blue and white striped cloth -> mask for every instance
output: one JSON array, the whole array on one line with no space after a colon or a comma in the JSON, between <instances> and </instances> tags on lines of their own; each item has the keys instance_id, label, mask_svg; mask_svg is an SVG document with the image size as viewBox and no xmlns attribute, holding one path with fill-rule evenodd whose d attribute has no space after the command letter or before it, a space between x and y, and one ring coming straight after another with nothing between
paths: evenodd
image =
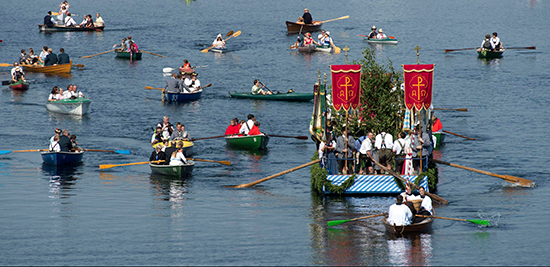
<instances>
[{"instance_id":1,"label":"blue and white striped cloth","mask_svg":"<svg viewBox=\"0 0 550 267\"><path fill-rule=\"evenodd\" d=\"M357 175L355 180L353 184L349 188L345 190L343 194L398 194L403 192L396 183L393 176L389 175ZM327 178L334 185L340 185L346 181L351 175L328 175ZM423 186L429 193L428 183L428 179L426 175L421 181L420 186ZM417 176L415 175L403 175L404 178L413 183ZM329 191L324 193L330 193Z\"/></svg>"}]
</instances>

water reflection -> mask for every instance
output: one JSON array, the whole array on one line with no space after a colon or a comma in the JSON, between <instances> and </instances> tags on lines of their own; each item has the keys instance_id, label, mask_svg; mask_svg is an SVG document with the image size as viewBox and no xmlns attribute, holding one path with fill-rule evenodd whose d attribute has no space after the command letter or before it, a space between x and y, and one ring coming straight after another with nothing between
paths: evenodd
<instances>
[{"instance_id":1,"label":"water reflection","mask_svg":"<svg viewBox=\"0 0 550 267\"><path fill-rule=\"evenodd\" d=\"M56 199L63 199L71 197L76 195L72 190L77 180L75 176L76 172L81 164L70 165L66 166L62 166L50 165L43 163L42 168L43 173L49 176L50 193L52 193L49 198Z\"/></svg>"},{"instance_id":2,"label":"water reflection","mask_svg":"<svg viewBox=\"0 0 550 267\"><path fill-rule=\"evenodd\" d=\"M187 188L189 185L188 179L184 179L173 177L168 176L151 174L150 179L151 186L153 190L153 194L157 201L162 202L169 202L168 206L163 205L161 208L163 209L168 208L174 211L171 213L171 217L183 217L183 209L186 199L186 195L189 193Z\"/></svg>"},{"instance_id":3,"label":"water reflection","mask_svg":"<svg viewBox=\"0 0 550 267\"><path fill-rule=\"evenodd\" d=\"M64 114L56 113L48 111L49 116L48 120L51 121L55 122L57 124L62 124L68 122L66 121L74 122L81 125L83 121L87 121L89 119L88 114L82 116L76 115Z\"/></svg>"},{"instance_id":4,"label":"water reflection","mask_svg":"<svg viewBox=\"0 0 550 267\"><path fill-rule=\"evenodd\" d=\"M387 239L388 253L388 260L391 265L423 266L429 265L432 257L432 252L433 250L431 236L430 234L418 234L405 237L392 237Z\"/></svg>"}]
</instances>

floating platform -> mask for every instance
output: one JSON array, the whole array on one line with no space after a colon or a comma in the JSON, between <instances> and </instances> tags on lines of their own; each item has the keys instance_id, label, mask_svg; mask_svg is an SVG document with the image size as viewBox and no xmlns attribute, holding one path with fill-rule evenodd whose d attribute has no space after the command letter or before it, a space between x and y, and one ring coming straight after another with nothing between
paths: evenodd
<instances>
[{"instance_id":1,"label":"floating platform","mask_svg":"<svg viewBox=\"0 0 550 267\"><path fill-rule=\"evenodd\" d=\"M403 191L395 181L393 176L389 175L357 175L353 184L344 191L342 195L354 194L363 195L395 195L399 194ZM353 175L328 175L327 179L334 185L340 186ZM421 181L419 186L423 186L428 193L430 191L428 187L428 177L424 176ZM402 175L402 177L413 183L416 179L418 175ZM332 193L324 188L323 189L323 193L328 194Z\"/></svg>"}]
</instances>

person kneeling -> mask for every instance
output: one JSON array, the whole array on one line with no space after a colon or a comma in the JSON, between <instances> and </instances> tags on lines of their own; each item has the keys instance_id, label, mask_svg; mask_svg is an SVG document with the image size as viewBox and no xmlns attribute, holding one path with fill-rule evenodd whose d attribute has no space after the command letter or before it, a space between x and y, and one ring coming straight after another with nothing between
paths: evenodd
<instances>
[{"instance_id":1,"label":"person kneeling","mask_svg":"<svg viewBox=\"0 0 550 267\"><path fill-rule=\"evenodd\" d=\"M391 205L389 209L387 221L390 224L396 226L404 226L409 225L411 224L413 215L411 211L407 206L402 204L403 202L403 196L399 194L396 198L396 204Z\"/></svg>"}]
</instances>

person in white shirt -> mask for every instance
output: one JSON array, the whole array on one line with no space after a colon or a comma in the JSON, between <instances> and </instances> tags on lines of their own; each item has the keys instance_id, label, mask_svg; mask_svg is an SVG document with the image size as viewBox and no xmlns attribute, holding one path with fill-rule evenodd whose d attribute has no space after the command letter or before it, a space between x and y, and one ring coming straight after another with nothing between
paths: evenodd
<instances>
[{"instance_id":1,"label":"person in white shirt","mask_svg":"<svg viewBox=\"0 0 550 267\"><path fill-rule=\"evenodd\" d=\"M500 51L502 48L502 43L501 43L497 33L495 32L493 32L490 41L492 48L495 51Z\"/></svg>"},{"instance_id":2,"label":"person in white shirt","mask_svg":"<svg viewBox=\"0 0 550 267\"><path fill-rule=\"evenodd\" d=\"M173 165L177 166L180 165L184 165L188 164L187 160L184 155L183 152L183 147L180 147L176 150L178 151L173 152L171 156L169 165Z\"/></svg>"},{"instance_id":3,"label":"person in white shirt","mask_svg":"<svg viewBox=\"0 0 550 267\"><path fill-rule=\"evenodd\" d=\"M16 82L20 79L25 80L24 76L25 74L22 69L18 62L14 62L14 66L11 70L10 73L12 78L12 82Z\"/></svg>"},{"instance_id":4,"label":"person in white shirt","mask_svg":"<svg viewBox=\"0 0 550 267\"><path fill-rule=\"evenodd\" d=\"M383 165L387 167L389 169L391 169L391 162L393 155L393 137L390 133L382 132L376 136L375 141L375 146L378 151L378 162Z\"/></svg>"},{"instance_id":5,"label":"person in white shirt","mask_svg":"<svg viewBox=\"0 0 550 267\"><path fill-rule=\"evenodd\" d=\"M377 37L375 38L380 39L386 39L387 37L383 32L382 28L381 30L380 28L378 31Z\"/></svg>"},{"instance_id":6,"label":"person in white shirt","mask_svg":"<svg viewBox=\"0 0 550 267\"><path fill-rule=\"evenodd\" d=\"M212 44L214 47L215 48L221 49L225 48L225 42L222 37L222 34L218 34L216 38L213 42Z\"/></svg>"},{"instance_id":7,"label":"person in white shirt","mask_svg":"<svg viewBox=\"0 0 550 267\"><path fill-rule=\"evenodd\" d=\"M59 142L59 136L57 135L53 137L53 142L50 143L49 148L50 151L59 152L61 151L60 146L58 142Z\"/></svg>"},{"instance_id":8,"label":"person in white shirt","mask_svg":"<svg viewBox=\"0 0 550 267\"><path fill-rule=\"evenodd\" d=\"M100 15L100 13L96 13L96 19L94 23L94 26L97 27L104 26L104 21Z\"/></svg>"},{"instance_id":9,"label":"person in white shirt","mask_svg":"<svg viewBox=\"0 0 550 267\"><path fill-rule=\"evenodd\" d=\"M191 77L192 78L186 78L184 82L184 91L188 93L192 93L196 91L200 90L200 82L197 78L197 74L195 73L193 73Z\"/></svg>"},{"instance_id":10,"label":"person in white shirt","mask_svg":"<svg viewBox=\"0 0 550 267\"><path fill-rule=\"evenodd\" d=\"M75 22L75 20L71 17L71 13L69 12L67 12L67 14L65 18L64 23L65 27L70 27L79 25Z\"/></svg>"},{"instance_id":11,"label":"person in white shirt","mask_svg":"<svg viewBox=\"0 0 550 267\"><path fill-rule=\"evenodd\" d=\"M67 89L63 91L63 99L71 99L72 95L72 85L69 84L67 87Z\"/></svg>"},{"instance_id":12,"label":"person in white shirt","mask_svg":"<svg viewBox=\"0 0 550 267\"><path fill-rule=\"evenodd\" d=\"M50 144L54 142L55 137L58 137L59 138L62 132L60 129L57 128L54 130L55 134L55 135L50 138Z\"/></svg>"},{"instance_id":13,"label":"person in white shirt","mask_svg":"<svg viewBox=\"0 0 550 267\"><path fill-rule=\"evenodd\" d=\"M360 165L363 166L364 164L367 169L367 173L362 167L359 173L362 174L371 174L374 172L373 163L372 165L373 154L372 156L373 144L374 135L372 132L368 132L367 137L363 141L359 150L360 154L359 156L360 158Z\"/></svg>"},{"instance_id":14,"label":"person in white shirt","mask_svg":"<svg viewBox=\"0 0 550 267\"><path fill-rule=\"evenodd\" d=\"M61 100L65 99L66 94L64 92L63 88L59 88L56 97L57 100Z\"/></svg>"},{"instance_id":15,"label":"person in white shirt","mask_svg":"<svg viewBox=\"0 0 550 267\"><path fill-rule=\"evenodd\" d=\"M403 173L403 166L406 155L405 152L405 139L406 135L405 132L400 132L398 135L398 139L394 141L392 150L395 156L396 167L396 171L399 175Z\"/></svg>"},{"instance_id":16,"label":"person in white shirt","mask_svg":"<svg viewBox=\"0 0 550 267\"><path fill-rule=\"evenodd\" d=\"M426 195L426 192L423 186L420 186L418 190L422 199L421 208L419 212L420 215L423 209L424 210L430 213L426 215L431 215L435 214L435 212L432 205L432 201L430 197Z\"/></svg>"},{"instance_id":17,"label":"person in white shirt","mask_svg":"<svg viewBox=\"0 0 550 267\"><path fill-rule=\"evenodd\" d=\"M407 206L403 204L403 196L399 194L396 198L396 204L392 204L389 209L388 213L387 222L392 225L397 226L404 226L408 225L412 223L413 215L410 210Z\"/></svg>"},{"instance_id":18,"label":"person in white shirt","mask_svg":"<svg viewBox=\"0 0 550 267\"><path fill-rule=\"evenodd\" d=\"M70 89L71 94L71 98L74 98L85 97L83 93L78 91L77 89L77 85L72 85Z\"/></svg>"},{"instance_id":19,"label":"person in white shirt","mask_svg":"<svg viewBox=\"0 0 550 267\"><path fill-rule=\"evenodd\" d=\"M248 114L247 118L248 118L247 122L244 123L241 127L239 131L239 134L242 134L247 135L254 125L254 123L256 120L253 114Z\"/></svg>"},{"instance_id":20,"label":"person in white shirt","mask_svg":"<svg viewBox=\"0 0 550 267\"><path fill-rule=\"evenodd\" d=\"M49 48L46 46L44 46L42 51L41 52L39 56L42 62L44 62L45 61L48 54L49 54L48 51Z\"/></svg>"}]
</instances>

